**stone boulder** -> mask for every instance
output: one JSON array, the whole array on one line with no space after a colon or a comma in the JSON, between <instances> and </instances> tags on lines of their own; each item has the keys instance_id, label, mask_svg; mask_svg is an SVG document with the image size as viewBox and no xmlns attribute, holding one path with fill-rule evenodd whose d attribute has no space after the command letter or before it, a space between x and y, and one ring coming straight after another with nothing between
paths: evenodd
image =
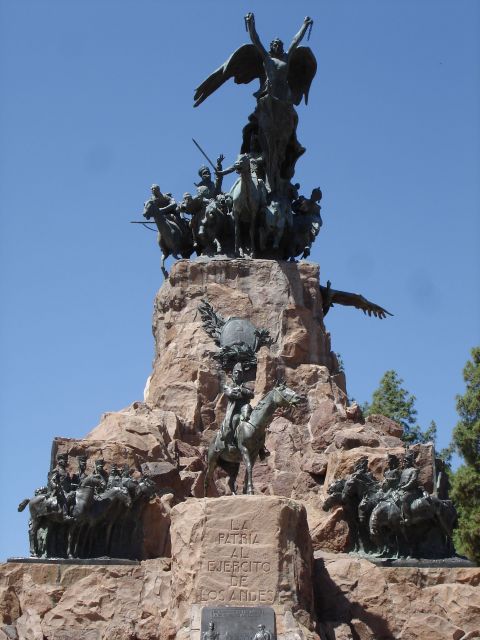
<instances>
[{"instance_id":1,"label":"stone boulder","mask_svg":"<svg viewBox=\"0 0 480 640\"><path fill-rule=\"evenodd\" d=\"M127 565L97 565L8 563L0 566L0 595L3 591L0 607L5 606L6 601L11 602L13 593L18 603L11 607L8 616L4 621L10 629L8 637L23 640L156 640L173 640L175 635L168 618L170 598L170 575L169 564L164 560L151 560L142 563ZM5 591L9 591L9 595L5 599Z\"/></svg>"},{"instance_id":2,"label":"stone boulder","mask_svg":"<svg viewBox=\"0 0 480 640\"><path fill-rule=\"evenodd\" d=\"M348 638L366 640L377 638L406 640L429 639L442 640L463 639L480 637L480 568L457 568L437 567L433 568L377 567L368 561L346 555L315 552L315 573L316 605L319 619L329 639Z\"/></svg>"}]
</instances>

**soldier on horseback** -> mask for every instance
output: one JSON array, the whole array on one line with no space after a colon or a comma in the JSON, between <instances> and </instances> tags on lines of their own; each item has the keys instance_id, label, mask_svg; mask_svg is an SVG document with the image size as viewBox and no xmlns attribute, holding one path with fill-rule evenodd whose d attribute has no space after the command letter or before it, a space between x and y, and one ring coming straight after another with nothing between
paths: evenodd
<instances>
[{"instance_id":1,"label":"soldier on horseback","mask_svg":"<svg viewBox=\"0 0 480 640\"><path fill-rule=\"evenodd\" d=\"M59 509L63 512L65 516L69 515L70 507L74 501L74 491L72 494L71 477L67 470L68 456L67 454L57 454L57 466L49 473L48 482L48 490L51 496L55 496Z\"/></svg>"},{"instance_id":2,"label":"soldier on horseback","mask_svg":"<svg viewBox=\"0 0 480 640\"><path fill-rule=\"evenodd\" d=\"M388 467L384 473L384 477L381 488L386 497L398 488L399 483L401 474L401 470L399 466L399 461L398 457L394 454L388 454L388 458L387 463Z\"/></svg>"},{"instance_id":3,"label":"soldier on horseback","mask_svg":"<svg viewBox=\"0 0 480 640\"><path fill-rule=\"evenodd\" d=\"M108 479L106 489L117 488L124 488L122 475L120 470L116 464L112 464L112 465Z\"/></svg>"},{"instance_id":4,"label":"soldier on horseback","mask_svg":"<svg viewBox=\"0 0 480 640\"><path fill-rule=\"evenodd\" d=\"M171 214L175 213L177 206L175 201L171 194L163 194L160 189L159 185L153 184L151 188L152 197L145 203L144 208L145 212L150 211L150 205L154 205L154 207L164 214ZM148 213L143 216L150 220L151 215Z\"/></svg>"},{"instance_id":5,"label":"soldier on horseback","mask_svg":"<svg viewBox=\"0 0 480 640\"><path fill-rule=\"evenodd\" d=\"M400 507L402 520L405 525L410 524L411 512L411 505L413 501L424 496L428 497L423 488L419 485L418 480L419 471L415 464L415 454L411 451L407 451L404 457L402 468L398 484L398 489L396 492L397 503Z\"/></svg>"},{"instance_id":6,"label":"soldier on horseback","mask_svg":"<svg viewBox=\"0 0 480 640\"><path fill-rule=\"evenodd\" d=\"M229 399L225 416L220 429L221 444L225 446L231 445L236 446L236 430L241 421L247 421L248 423L252 408L249 402L254 396L254 392L243 382L244 376L244 370L241 363L237 363L234 367L232 373L233 385L225 385L224 392ZM271 454L264 444L259 451L259 457L262 461Z\"/></svg>"},{"instance_id":7,"label":"soldier on horseback","mask_svg":"<svg viewBox=\"0 0 480 640\"><path fill-rule=\"evenodd\" d=\"M73 474L71 478L71 486L73 490L78 489L82 481L87 477L86 468L87 463L87 459L85 455L81 455L77 457L78 467L78 472Z\"/></svg>"},{"instance_id":8,"label":"soldier on horseback","mask_svg":"<svg viewBox=\"0 0 480 640\"><path fill-rule=\"evenodd\" d=\"M197 188L203 186L208 188L208 198L213 199L221 193L223 177L222 168L222 164L224 157L221 153L216 162L215 173L216 177L215 182L212 181L211 176L211 172L208 166L204 165L200 167L198 174L201 179L199 183L194 183Z\"/></svg>"},{"instance_id":9,"label":"soldier on horseback","mask_svg":"<svg viewBox=\"0 0 480 640\"><path fill-rule=\"evenodd\" d=\"M241 419L248 420L252 410L249 401L253 398L254 394L252 390L244 384L244 371L241 363L237 363L234 367L232 373L233 384L224 386L224 393L229 399L225 416L220 429L222 444L227 445L234 445L236 429Z\"/></svg>"},{"instance_id":10,"label":"soldier on horseback","mask_svg":"<svg viewBox=\"0 0 480 640\"><path fill-rule=\"evenodd\" d=\"M106 489L108 483L109 475L104 468L105 462L103 458L98 458L100 459L95 460L95 468L94 472L91 477L94 481L93 485L95 488L95 495L99 495L103 493Z\"/></svg>"}]
</instances>

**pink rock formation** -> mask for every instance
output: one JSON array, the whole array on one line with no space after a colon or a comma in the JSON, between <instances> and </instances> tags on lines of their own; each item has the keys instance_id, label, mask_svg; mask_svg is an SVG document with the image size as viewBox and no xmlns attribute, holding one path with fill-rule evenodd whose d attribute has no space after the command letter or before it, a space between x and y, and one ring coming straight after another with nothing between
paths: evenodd
<instances>
[{"instance_id":1,"label":"pink rock formation","mask_svg":"<svg viewBox=\"0 0 480 640\"><path fill-rule=\"evenodd\" d=\"M185 532L176 529L175 549L179 549L178 565L171 572L168 560L146 560L137 566L62 565L13 563L0 565L0 638L27 640L163 640L199 639L199 624L201 605L193 604L188 612L182 588L191 589L198 577L186 569L195 565L203 572L200 557L189 558L188 546L199 533L187 525ZM298 549L293 555L289 543L279 540L278 548L282 549L283 569L297 557L301 571L282 586L276 578L274 582L283 590L276 606L278 640L291 640L295 638L331 640L374 640L474 640L480 636L480 568L395 568L375 567L370 562L346 555L317 552L313 566L314 602L309 604L302 594L296 602L291 589L306 588L307 597L311 588L302 569L306 550ZM316 615L318 622L317 632L310 631L306 625ZM286 525L285 529L300 543L300 537ZM186 627L178 627L178 617L185 621ZM190 501L180 506L185 514L187 505L195 503ZM178 577L173 584L173 594L171 584L172 573ZM205 527L205 520L199 520L200 528ZM301 610L300 606L311 606L308 611ZM209 499L212 505L223 500ZM247 497L239 500L259 500ZM180 608L175 611L172 602Z\"/></svg>"},{"instance_id":2,"label":"pink rock formation","mask_svg":"<svg viewBox=\"0 0 480 640\"><path fill-rule=\"evenodd\" d=\"M342 554L352 542L341 506L325 513L322 509L329 483L350 473L360 457L367 456L371 472L380 479L389 453L404 454L401 426L382 416L371 416L364 420L358 405L348 406L345 381L323 325L318 266L261 260L216 260L178 261L155 298L153 321L156 355L143 402L136 402L122 411L103 414L100 423L84 439L55 438L51 459L58 453L69 453L69 472L76 472L76 455L87 454L89 472L96 457L104 457L106 465L127 463L152 477L161 497L153 498L143 512L143 559L141 565L122 566L9 564L0 566L0 640L17 637L21 640L143 640L198 639L201 604L216 602L211 593L243 588L261 598L272 591L280 639L320 638L327 640L346 638L377 639L480 638L479 569L385 569ZM255 465L254 482L258 497L223 497L228 491L224 474L217 470L215 478L217 498L202 500L206 447L225 414L226 400L221 389L227 380L213 356L217 348L202 326L197 304L205 297L220 315L247 317L258 327L268 329L275 342L259 351L253 405L281 378L306 399L300 407L276 414L266 436L271 456ZM228 532L228 519L241 520L256 524L247 530L272 536L259 547L272 568L261 584L249 575L236 575L232 568L219 575L208 569L208 558L218 562L229 545L218 542L218 534ZM434 453L431 445L416 445L421 484L429 491L433 489ZM315 603L312 599L309 559L312 545L318 551L314 567ZM251 582L224 588L225 579ZM200 547L207 539L214 545L203 556ZM209 586L206 601L196 596ZM312 625L316 615L321 624L315 632ZM173 572L165 557L173 554ZM231 604L247 604L238 597Z\"/></svg>"},{"instance_id":3,"label":"pink rock formation","mask_svg":"<svg viewBox=\"0 0 480 640\"><path fill-rule=\"evenodd\" d=\"M162 559L147 561L138 565L66 565L9 563L0 566L0 588L9 591L9 599L4 598L0 621L16 630L18 640L159 640L173 640L175 633L168 619L170 596L170 576L169 563Z\"/></svg>"},{"instance_id":4,"label":"pink rock formation","mask_svg":"<svg viewBox=\"0 0 480 640\"><path fill-rule=\"evenodd\" d=\"M53 453L70 453L70 471L75 471L75 456L86 452L91 469L95 457L103 456L107 464L125 462L152 475L159 490L173 494L172 504L177 504L189 496L202 497L206 448L225 413L226 401L222 391L226 377L212 356L218 349L203 327L197 307L201 300L207 298L216 311L226 318L231 316L248 317L256 326L268 329L275 340L270 348L262 347L258 355L254 404L280 377L306 399L303 405L275 417L268 430L267 444L272 456L255 466L254 481L258 493L296 498L306 503L315 547L341 551L348 548L349 536L340 512L326 514L321 508L330 482L351 472L356 461L366 454L372 473L381 477L389 451L403 456L402 428L384 416L371 416L364 422L358 405L348 406L343 373L339 372L336 357L330 350L330 338L323 324L318 265L282 263L268 260L182 260L174 264L170 275L156 296L153 319L156 352L153 371L146 388L146 401L134 403L125 410L104 414L99 425L82 440L55 439ZM418 446L421 481L429 491L433 486L433 452L431 447ZM162 522L162 532L169 521L158 503L149 509L149 522ZM220 496L228 492L224 474L216 472L216 491ZM150 557L158 546L147 545L144 558ZM343 533L332 538L332 531L341 529ZM167 553L167 542L160 547Z\"/></svg>"},{"instance_id":5,"label":"pink rock formation","mask_svg":"<svg viewBox=\"0 0 480 640\"><path fill-rule=\"evenodd\" d=\"M375 567L368 561L341 554L315 552L315 574L318 612L326 630L333 628L335 636L330 632L329 638L359 638L366 640L377 638L408 640L448 640L480 637L480 568L439 568Z\"/></svg>"},{"instance_id":6,"label":"pink rock formation","mask_svg":"<svg viewBox=\"0 0 480 640\"><path fill-rule=\"evenodd\" d=\"M303 365L314 365L333 369L334 357L330 350L329 338L322 324L321 297L318 284L319 270L317 265L305 263L300 265L266 260L227 260L193 261L183 260L176 263L155 300L153 323L156 351L154 368L146 394L146 403L175 413L181 419L186 434L194 434L219 425L214 411L222 389L223 375L211 356L217 349L211 338L204 332L197 306L203 298L207 299L217 312L226 318L233 316L249 318L255 326L269 329L274 341L270 350L262 349L256 391L260 396L279 375L293 374L296 368ZM313 381L308 381L309 390Z\"/></svg>"}]
</instances>

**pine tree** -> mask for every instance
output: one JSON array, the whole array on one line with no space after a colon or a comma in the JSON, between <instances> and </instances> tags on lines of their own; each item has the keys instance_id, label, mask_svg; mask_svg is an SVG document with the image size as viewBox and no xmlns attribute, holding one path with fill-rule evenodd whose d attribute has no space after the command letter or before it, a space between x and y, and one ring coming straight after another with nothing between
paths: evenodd
<instances>
[{"instance_id":1,"label":"pine tree","mask_svg":"<svg viewBox=\"0 0 480 640\"><path fill-rule=\"evenodd\" d=\"M457 409L460 419L453 432L453 441L457 451L461 454L465 462L453 476L453 484L452 497L455 502L459 515L459 525L455 535L455 542L458 550L477 562L480 562L480 347L476 347L471 350L472 360L467 361L463 373L466 389L464 395L457 396Z\"/></svg>"},{"instance_id":2,"label":"pine tree","mask_svg":"<svg viewBox=\"0 0 480 640\"><path fill-rule=\"evenodd\" d=\"M401 424L404 430L403 439L409 443L421 442L425 441L425 436L416 422L417 411L415 407L416 398L402 387L403 381L394 370L387 370L380 381L379 387L373 392L371 404L365 403L362 407L364 415L376 414L380 414L390 418Z\"/></svg>"},{"instance_id":3,"label":"pine tree","mask_svg":"<svg viewBox=\"0 0 480 640\"><path fill-rule=\"evenodd\" d=\"M436 421L432 420L429 427L423 432L422 433L422 440L424 443L428 442L432 442L436 445L437 432L437 428Z\"/></svg>"}]
</instances>

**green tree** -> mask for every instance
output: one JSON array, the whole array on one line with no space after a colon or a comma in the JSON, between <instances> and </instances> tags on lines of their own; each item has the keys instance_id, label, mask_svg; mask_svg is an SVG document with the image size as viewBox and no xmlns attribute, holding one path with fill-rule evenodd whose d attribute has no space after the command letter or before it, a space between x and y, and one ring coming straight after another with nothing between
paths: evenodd
<instances>
[{"instance_id":1,"label":"green tree","mask_svg":"<svg viewBox=\"0 0 480 640\"><path fill-rule=\"evenodd\" d=\"M455 542L458 550L474 560L480 563L480 347L476 347L471 350L472 359L467 362L463 372L466 389L464 395L458 395L456 405L460 420L453 431L453 441L456 449L466 462L453 475L452 497L455 502L459 515L459 525L455 535Z\"/></svg>"},{"instance_id":2,"label":"green tree","mask_svg":"<svg viewBox=\"0 0 480 640\"><path fill-rule=\"evenodd\" d=\"M451 473L452 456L455 452L455 445L451 442L447 447L443 448L435 454L445 463L448 472Z\"/></svg>"},{"instance_id":3,"label":"green tree","mask_svg":"<svg viewBox=\"0 0 480 640\"><path fill-rule=\"evenodd\" d=\"M416 422L417 411L415 407L416 398L402 387L403 381L394 370L387 370L380 381L379 387L373 393L371 403L365 403L362 407L364 415L376 414L380 414L390 418L401 424L404 430L403 437L404 441L410 443L421 442L425 442L425 436Z\"/></svg>"},{"instance_id":4,"label":"green tree","mask_svg":"<svg viewBox=\"0 0 480 640\"><path fill-rule=\"evenodd\" d=\"M422 431L422 436L423 442L430 442L430 441L436 444L437 432L437 428L436 421L432 420L429 427L423 432Z\"/></svg>"},{"instance_id":5,"label":"green tree","mask_svg":"<svg viewBox=\"0 0 480 640\"><path fill-rule=\"evenodd\" d=\"M429 426L425 431L419 430L418 433L418 442L424 443L433 442L435 449L435 453L436 457L441 459L445 464L448 470L450 470L451 464L451 459L455 449L454 445L452 444L440 450L437 450L437 424L433 419Z\"/></svg>"},{"instance_id":6,"label":"green tree","mask_svg":"<svg viewBox=\"0 0 480 640\"><path fill-rule=\"evenodd\" d=\"M416 397L402 387L404 382L394 370L387 370L383 376L378 387L373 393L371 403L366 402L361 407L365 416L373 414L380 414L390 418L401 424L404 430L402 439L409 444L431 442L436 443L437 429L436 423L432 420L429 426L424 432L416 422L417 411L415 405ZM449 464L451 453L448 448L440 451L438 455Z\"/></svg>"}]
</instances>

